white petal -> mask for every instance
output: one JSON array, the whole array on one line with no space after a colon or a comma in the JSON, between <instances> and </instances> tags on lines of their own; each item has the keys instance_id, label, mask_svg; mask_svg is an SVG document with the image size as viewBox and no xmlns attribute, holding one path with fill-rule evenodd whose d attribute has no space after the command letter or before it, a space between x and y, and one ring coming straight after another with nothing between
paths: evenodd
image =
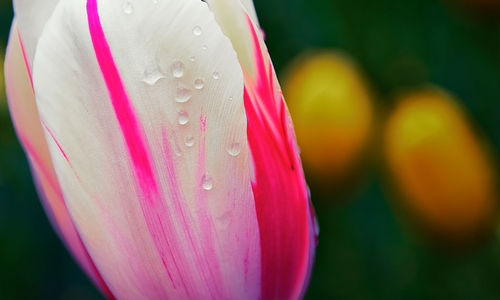
<instances>
[{"instance_id":1,"label":"white petal","mask_svg":"<svg viewBox=\"0 0 500 300\"><path fill-rule=\"evenodd\" d=\"M42 203L53 226L67 246L72 254L88 275L104 293L107 289L100 279L99 275L88 255L75 228L65 204L52 162L42 126L40 120L28 71L17 30L17 23L14 19L11 29L5 60L5 73L6 87L11 117L15 126L16 132L30 162L34 180Z\"/></svg>"},{"instance_id":2,"label":"white petal","mask_svg":"<svg viewBox=\"0 0 500 300\"><path fill-rule=\"evenodd\" d=\"M40 39L34 63L33 77L39 109L57 174L73 218L91 255L113 293L118 299L197 298L257 299L260 292L260 257L259 234L250 180L250 161L246 133L246 120L243 102L243 77L237 58L229 40L222 33L207 5L198 0L122 1L99 1L98 9L105 42L100 38L94 14L90 13L92 26L87 19L86 0L61 0Z\"/></svg>"},{"instance_id":3,"label":"white petal","mask_svg":"<svg viewBox=\"0 0 500 300\"><path fill-rule=\"evenodd\" d=\"M239 0L208 0L209 5L223 31L230 39L237 54L243 69L247 71L252 77L255 75L254 48L252 37L249 29L249 21L247 18L247 14L253 22L256 22L256 17L252 4L251 8L248 12ZM249 1L243 1L249 6ZM252 12L253 11L254 16L252 19Z\"/></svg>"},{"instance_id":4,"label":"white petal","mask_svg":"<svg viewBox=\"0 0 500 300\"><path fill-rule=\"evenodd\" d=\"M240 0L242 4L245 8L248 14L254 23L254 24L258 25L258 19L253 2L253 0Z\"/></svg>"},{"instance_id":5,"label":"white petal","mask_svg":"<svg viewBox=\"0 0 500 300\"><path fill-rule=\"evenodd\" d=\"M44 28L47 21L52 14L55 7L59 0L14 0L13 3L16 19L18 23L18 29L21 36L24 48L28 62L31 69L33 61L35 50L40 36Z\"/></svg>"}]
</instances>

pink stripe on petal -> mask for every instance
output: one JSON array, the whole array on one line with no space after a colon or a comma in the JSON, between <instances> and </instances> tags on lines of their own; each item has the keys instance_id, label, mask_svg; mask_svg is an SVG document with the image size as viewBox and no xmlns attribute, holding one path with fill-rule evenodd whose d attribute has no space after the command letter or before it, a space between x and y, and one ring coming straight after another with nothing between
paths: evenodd
<instances>
[{"instance_id":1,"label":"pink stripe on petal","mask_svg":"<svg viewBox=\"0 0 500 300\"><path fill-rule=\"evenodd\" d=\"M99 17L96 0L87 0L87 7L88 21L92 41L97 59L102 73L108 89L114 110L126 142L135 170L137 176L143 192L147 194L149 199L154 199L154 196L158 194L158 191L146 146L143 137L144 136L133 111L131 103L128 97L115 64L111 51L105 37Z\"/></svg>"},{"instance_id":2,"label":"pink stripe on petal","mask_svg":"<svg viewBox=\"0 0 500 300\"><path fill-rule=\"evenodd\" d=\"M87 7L88 20L91 37L97 60L106 83L113 107L134 166L134 171L142 194L139 199L145 220L163 264L169 276L174 289L179 289L184 292L186 298L195 298L200 296L205 289L213 299L220 298L223 292L221 274L217 267L216 256L208 243L210 239L209 234L206 246L196 242L192 229L193 225L188 222L183 204L184 200L179 188L172 165L167 165L168 189L163 191L157 183L145 141L143 130L133 111L131 102L127 95L103 31L99 18L96 0L87 0ZM173 162L170 148L166 134L164 134L164 152L167 162ZM189 258L193 254L199 274L192 274ZM170 213L166 203L167 198L172 203L175 214ZM187 238L188 254L182 246ZM181 226L176 226L173 219L180 222ZM205 237L210 228L200 234ZM165 198L164 191L169 196ZM204 126L204 119L200 122ZM192 291L198 295L191 295Z\"/></svg>"},{"instance_id":3,"label":"pink stripe on petal","mask_svg":"<svg viewBox=\"0 0 500 300\"><path fill-rule=\"evenodd\" d=\"M247 133L254 164L255 179L252 185L260 231L262 271L262 299L296 299L303 295L310 271L315 247L309 203L300 159L294 148L295 137L281 93L275 87L275 75L270 61L266 62L258 36L251 21L247 19L254 44L254 59L257 71L255 77L245 76L244 103L248 121Z\"/></svg>"},{"instance_id":4,"label":"pink stripe on petal","mask_svg":"<svg viewBox=\"0 0 500 300\"><path fill-rule=\"evenodd\" d=\"M47 151L45 142L37 147L30 142L29 135L23 133L25 124L20 124L20 128L16 128L17 134L29 159L35 184L41 201L51 223L63 242L67 247L78 263L90 278L108 299L115 299L87 251L86 247L82 242L79 234L69 213L61 190L50 161L45 161L42 157L43 151ZM31 90L33 90L33 83L31 70L21 35L19 30L15 29L19 43L20 48L28 76ZM9 100L13 102L18 101L23 106L29 105L30 99L20 99L14 98ZM37 124L39 118L37 114L33 124ZM15 110L11 110L14 112L12 118L16 119Z\"/></svg>"},{"instance_id":5,"label":"pink stripe on petal","mask_svg":"<svg viewBox=\"0 0 500 300\"><path fill-rule=\"evenodd\" d=\"M94 263L81 239L79 234L70 216L64 201L64 197L60 189L57 179L52 176L35 149L31 145L27 140L21 138L24 147L32 165L33 174L39 195L54 228L59 234L64 243L80 265L84 269L86 273L108 299L115 299Z\"/></svg>"},{"instance_id":6,"label":"pink stripe on petal","mask_svg":"<svg viewBox=\"0 0 500 300\"><path fill-rule=\"evenodd\" d=\"M33 83L31 69L28 62L27 56L24 45L23 44L21 36L19 32L19 30L17 30L17 33L21 49L23 57L30 80L31 86L33 89Z\"/></svg>"},{"instance_id":7,"label":"pink stripe on petal","mask_svg":"<svg viewBox=\"0 0 500 300\"><path fill-rule=\"evenodd\" d=\"M171 222L170 217L164 202L160 198L158 188L144 140L144 135L137 120L115 64L110 48L106 40L102 26L100 22L96 0L87 0L87 10L89 29L96 56L98 62L109 93L114 110L127 146L129 154L133 163L136 179L143 195L139 199L147 225L166 270L175 289L178 284L176 277L180 280L184 290L188 291L186 284L180 273L166 232L164 222ZM177 277L173 275L172 266L176 269ZM172 231L167 233L174 234Z\"/></svg>"}]
</instances>

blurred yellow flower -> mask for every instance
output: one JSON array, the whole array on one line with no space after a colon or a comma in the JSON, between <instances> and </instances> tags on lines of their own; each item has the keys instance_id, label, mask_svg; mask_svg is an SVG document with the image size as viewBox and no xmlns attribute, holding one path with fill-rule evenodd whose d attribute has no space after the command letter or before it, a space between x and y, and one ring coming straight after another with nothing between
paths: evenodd
<instances>
[{"instance_id":1,"label":"blurred yellow flower","mask_svg":"<svg viewBox=\"0 0 500 300\"><path fill-rule=\"evenodd\" d=\"M427 229L440 236L452 239L471 237L491 223L495 208L494 177L490 162L478 138L474 133L461 110L452 97L444 92L435 88L428 88L409 93L400 97L396 108L388 120L385 133L385 148L388 162L397 183L409 209Z\"/></svg>"},{"instance_id":2,"label":"blurred yellow flower","mask_svg":"<svg viewBox=\"0 0 500 300\"><path fill-rule=\"evenodd\" d=\"M332 51L322 51L324 52L306 54L295 61L285 75L283 90L293 119L302 156L305 166L316 179L328 179L332 177L344 177L351 171L358 160L359 156L367 142L371 130L373 115L372 99L369 91L355 64L345 55Z\"/></svg>"}]
</instances>

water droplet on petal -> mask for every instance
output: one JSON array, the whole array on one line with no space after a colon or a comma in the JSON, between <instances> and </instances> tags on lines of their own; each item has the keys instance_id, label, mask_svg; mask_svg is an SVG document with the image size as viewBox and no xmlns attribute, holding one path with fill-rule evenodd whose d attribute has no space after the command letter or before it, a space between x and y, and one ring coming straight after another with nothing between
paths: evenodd
<instances>
[{"instance_id":1,"label":"water droplet on petal","mask_svg":"<svg viewBox=\"0 0 500 300\"><path fill-rule=\"evenodd\" d=\"M159 80L166 77L159 71L160 70L156 67L151 67L153 68L147 68L144 72L144 77L142 81L151 86L153 85Z\"/></svg>"},{"instance_id":2,"label":"water droplet on petal","mask_svg":"<svg viewBox=\"0 0 500 300\"><path fill-rule=\"evenodd\" d=\"M188 147L192 147L194 144L195 140L193 136L191 135L187 135L185 138L185 145Z\"/></svg>"},{"instance_id":3,"label":"water droplet on petal","mask_svg":"<svg viewBox=\"0 0 500 300\"><path fill-rule=\"evenodd\" d=\"M240 143L233 143L228 147L227 151L231 156L235 157L239 155L241 151L241 147Z\"/></svg>"},{"instance_id":4,"label":"water droplet on petal","mask_svg":"<svg viewBox=\"0 0 500 300\"><path fill-rule=\"evenodd\" d=\"M200 26L195 26L192 31L195 36L200 36L202 34L202 30Z\"/></svg>"},{"instance_id":5,"label":"water droplet on petal","mask_svg":"<svg viewBox=\"0 0 500 300\"><path fill-rule=\"evenodd\" d=\"M232 95L231 97L228 98L229 101L232 101L233 99Z\"/></svg>"},{"instance_id":6,"label":"water droplet on petal","mask_svg":"<svg viewBox=\"0 0 500 300\"><path fill-rule=\"evenodd\" d=\"M196 60L195 56L192 56L188 59L192 62L194 62Z\"/></svg>"},{"instance_id":7,"label":"water droplet on petal","mask_svg":"<svg viewBox=\"0 0 500 300\"><path fill-rule=\"evenodd\" d=\"M171 70L173 77L178 78L179 78L183 77L184 73L184 65L183 63L179 61L176 61L172 64L171 69Z\"/></svg>"},{"instance_id":8,"label":"water droplet on petal","mask_svg":"<svg viewBox=\"0 0 500 300\"><path fill-rule=\"evenodd\" d=\"M213 180L209 175L205 174L202 178L202 188L207 191L212 190L213 186Z\"/></svg>"},{"instance_id":9,"label":"water droplet on petal","mask_svg":"<svg viewBox=\"0 0 500 300\"><path fill-rule=\"evenodd\" d=\"M180 87L177 88L176 98L176 102L180 103L184 103L190 100L192 96L192 91L186 88Z\"/></svg>"},{"instance_id":10,"label":"water droplet on petal","mask_svg":"<svg viewBox=\"0 0 500 300\"><path fill-rule=\"evenodd\" d=\"M202 50L207 50L208 48L208 46L207 45L203 45L202 48Z\"/></svg>"},{"instance_id":11,"label":"water droplet on petal","mask_svg":"<svg viewBox=\"0 0 500 300\"><path fill-rule=\"evenodd\" d=\"M217 72L213 72L213 74L212 75L215 80L216 80L220 79L220 74Z\"/></svg>"},{"instance_id":12,"label":"water droplet on petal","mask_svg":"<svg viewBox=\"0 0 500 300\"><path fill-rule=\"evenodd\" d=\"M194 81L194 85L195 89L199 90L203 89L204 85L204 83L203 79L199 78Z\"/></svg>"},{"instance_id":13,"label":"water droplet on petal","mask_svg":"<svg viewBox=\"0 0 500 300\"><path fill-rule=\"evenodd\" d=\"M132 14L134 10L133 5L128 1L126 1L123 5L123 7L122 8L124 13L128 15Z\"/></svg>"},{"instance_id":14,"label":"water droplet on petal","mask_svg":"<svg viewBox=\"0 0 500 300\"><path fill-rule=\"evenodd\" d=\"M188 113L184 111L180 111L178 115L178 124L180 125L184 125L188 123L189 121L189 117Z\"/></svg>"}]
</instances>

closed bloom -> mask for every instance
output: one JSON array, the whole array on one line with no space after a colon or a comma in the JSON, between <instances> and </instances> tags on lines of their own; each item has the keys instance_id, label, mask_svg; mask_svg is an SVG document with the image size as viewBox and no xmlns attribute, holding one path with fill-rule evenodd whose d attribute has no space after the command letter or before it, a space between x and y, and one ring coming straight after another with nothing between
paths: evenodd
<instances>
[{"instance_id":1,"label":"closed bloom","mask_svg":"<svg viewBox=\"0 0 500 300\"><path fill-rule=\"evenodd\" d=\"M84 270L108 298L131 299L295 299L303 297L310 274L316 242L314 215L309 201L292 125L271 62L260 33L251 1L227 0L171 0L114 1L86 0L15 0L15 12L5 66L9 106L17 132L29 159L42 202L54 226Z\"/></svg>"}]
</instances>

